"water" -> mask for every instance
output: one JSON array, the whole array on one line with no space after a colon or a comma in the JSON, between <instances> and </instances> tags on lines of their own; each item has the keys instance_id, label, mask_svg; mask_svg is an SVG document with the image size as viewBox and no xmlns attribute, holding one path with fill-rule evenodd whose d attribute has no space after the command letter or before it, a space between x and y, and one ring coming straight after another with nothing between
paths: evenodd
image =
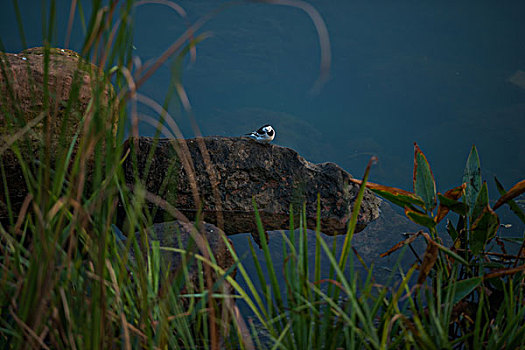
<instances>
[{"instance_id":1,"label":"water","mask_svg":"<svg viewBox=\"0 0 525 350\"><path fill-rule=\"evenodd\" d=\"M326 22L329 31L333 56L331 78L318 95L309 94L318 74L320 56L318 40L314 27L306 14L295 8L257 4L234 6L220 13L204 27L215 35L198 46L197 61L185 69L183 78L198 122L204 135L238 135L254 129L266 122L272 123L277 131L276 143L293 148L313 162L333 161L360 177L371 153L378 155L381 163L372 171L372 181L411 189L413 142L418 142L430 161L441 191L459 184L469 148L475 143L480 153L485 179L497 175L508 187L521 179L525 173L525 150L522 139L525 128L525 89L508 81L518 70L525 70L525 22L520 14L525 13L525 3L509 2L505 6L492 2L472 4L468 2L374 2L312 1ZM138 11L136 40L137 54L147 59L156 57L183 29L182 22L175 13L161 13L159 5ZM167 67L145 86L144 92L160 100L170 84ZM216 7L217 1L182 1L182 5L194 20ZM178 116L188 135L192 134L185 116Z\"/></svg>"},{"instance_id":2,"label":"water","mask_svg":"<svg viewBox=\"0 0 525 350\"><path fill-rule=\"evenodd\" d=\"M460 184L465 162L471 146L475 144L479 150L484 178L488 181L492 201L498 198L493 181L495 174L507 188L525 178L525 78L519 74L525 70L525 1L507 1L503 4L492 1L336 1L309 1L319 12L328 27L332 52L331 78L317 94L310 93L319 73L320 51L317 34L310 18L298 8L265 4L239 4L230 6L217 14L199 32L209 31L214 35L198 45L196 62L184 65L183 80L198 124L203 135L239 135L253 130L266 123L272 124L278 133L274 143L294 148L307 159L314 162L334 161L357 177L361 176L370 155L377 155L380 161L372 170L371 181L411 190L413 142L417 142L429 159L441 193ZM160 5L143 5L136 10L135 53L144 62L157 57L185 30L185 23L175 11ZM23 48L19 35L11 2L2 5L0 16L0 35L7 52L17 52ZM20 2L28 47L41 46L42 18L40 4ZM146 83L141 92L162 103L170 84L169 62ZM191 23L215 9L221 1L178 1L187 13ZM70 2L58 1L57 44L63 45ZM172 102L170 111L188 138L194 135L189 119L177 102ZM82 47L82 32L77 19L70 47L74 49ZM503 222L513 223L519 236L523 231L516 219L504 209L498 211ZM140 128L142 135L152 135L153 129L144 123ZM154 115L147 107L142 112Z\"/></svg>"}]
</instances>

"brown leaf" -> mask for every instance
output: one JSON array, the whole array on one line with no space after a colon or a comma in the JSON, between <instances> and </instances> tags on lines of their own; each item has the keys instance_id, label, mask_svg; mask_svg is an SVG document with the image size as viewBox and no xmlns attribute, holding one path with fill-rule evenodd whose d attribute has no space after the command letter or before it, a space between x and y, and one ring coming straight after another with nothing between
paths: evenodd
<instances>
[{"instance_id":1,"label":"brown leaf","mask_svg":"<svg viewBox=\"0 0 525 350\"><path fill-rule=\"evenodd\" d=\"M423 259L423 261L420 267L420 272L418 277L417 284L420 285L424 283L429 273L433 267L437 260L438 254L438 244L434 241L427 235L425 235L427 238L427 247Z\"/></svg>"},{"instance_id":2,"label":"brown leaf","mask_svg":"<svg viewBox=\"0 0 525 350\"><path fill-rule=\"evenodd\" d=\"M355 247L352 246L352 249L361 264L367 272L369 271L368 267L363 259L355 248Z\"/></svg>"},{"instance_id":3,"label":"brown leaf","mask_svg":"<svg viewBox=\"0 0 525 350\"><path fill-rule=\"evenodd\" d=\"M438 223L448 214L449 210L450 209L441 204L438 207L438 209L436 217L434 219L436 223Z\"/></svg>"},{"instance_id":4,"label":"brown leaf","mask_svg":"<svg viewBox=\"0 0 525 350\"><path fill-rule=\"evenodd\" d=\"M461 185L456 187L449 190L445 192L444 196L451 199L456 200L458 200L463 194L466 187L466 183L464 183Z\"/></svg>"},{"instance_id":5,"label":"brown leaf","mask_svg":"<svg viewBox=\"0 0 525 350\"><path fill-rule=\"evenodd\" d=\"M498 200L493 207L494 211L495 210L508 201L516 197L525 192L525 180L522 180L516 184L504 195L498 199Z\"/></svg>"},{"instance_id":6,"label":"brown leaf","mask_svg":"<svg viewBox=\"0 0 525 350\"><path fill-rule=\"evenodd\" d=\"M500 248L503 254L507 255L506 247L505 247L504 243L499 237L495 237L496 242L497 244Z\"/></svg>"},{"instance_id":7,"label":"brown leaf","mask_svg":"<svg viewBox=\"0 0 525 350\"><path fill-rule=\"evenodd\" d=\"M463 194L466 187L466 183L463 183L462 185L451 189L447 191L442 195L445 197L454 200L458 200ZM435 222L438 223L446 216L449 211L449 208L441 204L440 204L438 208L438 210L437 214L435 218Z\"/></svg>"},{"instance_id":8,"label":"brown leaf","mask_svg":"<svg viewBox=\"0 0 525 350\"><path fill-rule=\"evenodd\" d=\"M381 254L380 256L381 258L387 256L391 254L402 247L413 242L418 236L422 234L422 231L419 231L419 232L411 236L403 241L399 242L394 246L386 252Z\"/></svg>"},{"instance_id":9,"label":"brown leaf","mask_svg":"<svg viewBox=\"0 0 525 350\"><path fill-rule=\"evenodd\" d=\"M387 186L374 183L370 182L367 182L366 185L367 188L372 189L379 190L387 192L394 194L399 194L407 196L414 196L414 193L401 189ZM358 179L350 178L350 181L353 182L357 184L361 184L363 182L362 181Z\"/></svg>"},{"instance_id":10,"label":"brown leaf","mask_svg":"<svg viewBox=\"0 0 525 350\"><path fill-rule=\"evenodd\" d=\"M424 206L424 202L422 198L413 193L400 189L368 182L366 182L366 187L385 199L389 200L391 202L402 207L416 205L422 207ZM363 181L355 179L349 179L354 183L361 185Z\"/></svg>"},{"instance_id":11,"label":"brown leaf","mask_svg":"<svg viewBox=\"0 0 525 350\"><path fill-rule=\"evenodd\" d=\"M502 276L507 275L512 275L522 271L525 271L525 265L520 265L520 266L512 268L497 270L483 276L484 280L488 279Z\"/></svg>"}]
</instances>

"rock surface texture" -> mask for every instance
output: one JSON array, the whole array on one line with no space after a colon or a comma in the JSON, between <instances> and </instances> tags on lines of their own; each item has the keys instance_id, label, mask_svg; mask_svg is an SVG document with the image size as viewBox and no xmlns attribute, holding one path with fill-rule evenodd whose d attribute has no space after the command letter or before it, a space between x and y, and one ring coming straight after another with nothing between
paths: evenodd
<instances>
[{"instance_id":1,"label":"rock surface texture","mask_svg":"<svg viewBox=\"0 0 525 350\"><path fill-rule=\"evenodd\" d=\"M351 175L333 163L314 164L307 161L294 150L271 144L263 144L247 138L209 137L184 140L164 139L156 140L146 137L126 140L124 152L131 151L124 164L126 183L136 187L134 174L138 173L146 190L166 200L191 220L195 218L198 208L202 205L204 220L218 225L228 234L257 231L252 199L256 202L265 230L285 229L289 227L290 207L294 207L294 213L299 213L305 201L308 227L315 227L318 193L320 197L321 230L328 235L342 234L346 232L352 206L359 190L358 186L349 181ZM358 220L357 231L361 230L378 217L380 200L366 189ZM150 207L156 209L155 222L166 221L169 215L156 204L150 203Z\"/></svg>"},{"instance_id":2,"label":"rock surface texture","mask_svg":"<svg viewBox=\"0 0 525 350\"><path fill-rule=\"evenodd\" d=\"M54 147L60 136L62 127L66 129L66 141L71 140L78 129L92 99L98 77L102 79L103 92L97 101L93 101L93 107L101 108L106 107L110 98L114 94L112 85L105 81L97 66L85 61L75 52L70 50L51 48L49 55L49 61L46 68L44 49L36 47L25 50L17 54L0 53L0 98L0 132L5 133L13 133L34 121L30 131L26 134L30 139L38 141L43 139L43 133L51 138ZM49 120L49 130L43 130L45 117ZM116 126L117 119L107 121ZM46 83L48 88L44 89Z\"/></svg>"},{"instance_id":3,"label":"rock surface texture","mask_svg":"<svg viewBox=\"0 0 525 350\"><path fill-rule=\"evenodd\" d=\"M107 119L107 127L116 130L117 116L116 107L109 104L114 94L112 85L105 80L98 67L82 59L75 51L52 48L49 53L49 61L46 65L44 48L31 48L16 54L0 53L0 155L5 171L7 184L12 208L17 211L27 194L24 177L17 158L11 148L15 139L22 155L29 165L33 165L40 154L39 148L47 144L52 163L60 153L59 149L63 150L62 157L79 130L81 138L88 128L82 128L82 120L91 118L95 109L99 115ZM0 220L7 218L6 199L0 194ZM74 149L76 151L79 138ZM94 94L94 90L101 93ZM92 108L88 109L91 103Z\"/></svg>"}]
</instances>

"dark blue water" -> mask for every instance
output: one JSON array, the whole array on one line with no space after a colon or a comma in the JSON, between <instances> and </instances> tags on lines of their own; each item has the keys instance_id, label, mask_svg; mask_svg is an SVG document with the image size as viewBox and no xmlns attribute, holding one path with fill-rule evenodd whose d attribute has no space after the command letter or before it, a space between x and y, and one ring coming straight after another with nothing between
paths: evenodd
<instances>
[{"instance_id":1,"label":"dark blue water","mask_svg":"<svg viewBox=\"0 0 525 350\"><path fill-rule=\"evenodd\" d=\"M329 29L332 51L331 78L317 96L309 93L319 74L320 52L316 30L307 15L296 8L256 4L234 6L220 13L204 27L215 35L198 46L196 63L187 66L183 78L199 125L204 135L239 135L269 121L277 130L276 143L294 148L313 162L335 161L356 176L360 176L371 153L377 155L381 161L372 172L372 180L406 188L411 188L413 142L418 142L430 161L441 191L459 184L468 152L473 143L478 147L485 176L492 186L492 176L496 175L508 186L522 179L525 173L525 89L508 81L516 72L525 71L525 3L518 1L501 4L494 2L426 2L312 1ZM173 11L160 11L161 6L149 6L137 12L136 53L146 59L157 57L183 28L182 22ZM163 97L169 85L169 69L164 69L145 88L145 93L158 98ZM181 5L186 9L191 19L199 18L216 7L218 1L182 1ZM177 114L188 135L192 134L184 115Z\"/></svg>"},{"instance_id":2,"label":"dark blue water","mask_svg":"<svg viewBox=\"0 0 525 350\"><path fill-rule=\"evenodd\" d=\"M196 61L185 65L182 78L192 105L195 118L203 135L239 135L255 129L265 123L271 123L277 131L276 144L291 147L313 162L334 161L356 176L361 176L370 155L377 155L380 161L372 170L371 181L411 189L413 142L418 143L430 161L440 192L459 184L470 147L475 144L480 152L483 174L491 189L491 200L498 198L492 178L496 175L507 188L525 177L525 1L465 1L315 1L309 2L319 11L329 31L332 56L330 78L317 94L310 93L319 74L320 48L315 26L305 12L292 7L263 4L235 4L216 14L197 34L208 31L214 35L198 44ZM134 52L144 62L157 57L184 31L186 23L173 9L159 5L144 5L136 9ZM42 3L20 1L27 46L40 46L42 42ZM0 14L0 36L7 51L16 52L23 49L11 2L4 2ZM170 84L169 62L146 83L141 92L162 103ZM187 12L190 23L215 10L224 1L178 1ZM69 1L58 1L57 14L56 45L63 45L69 7ZM176 100L170 104L170 112L188 138L194 135L188 116ZM71 48L80 49L82 42L82 30L77 16ZM141 134L152 134L153 128L143 123ZM502 212L505 221L515 222L513 218ZM142 108L144 112L156 117L148 108ZM89 2L83 8L89 12Z\"/></svg>"}]
</instances>

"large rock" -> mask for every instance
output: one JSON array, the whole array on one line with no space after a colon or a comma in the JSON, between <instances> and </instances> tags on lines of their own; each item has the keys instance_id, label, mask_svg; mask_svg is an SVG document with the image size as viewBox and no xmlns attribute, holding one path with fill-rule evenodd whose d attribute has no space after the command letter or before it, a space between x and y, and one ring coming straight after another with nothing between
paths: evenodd
<instances>
[{"instance_id":1,"label":"large rock","mask_svg":"<svg viewBox=\"0 0 525 350\"><path fill-rule=\"evenodd\" d=\"M139 175L142 183L148 191L165 199L193 221L201 204L204 220L221 226L221 216L224 231L228 234L257 231L252 197L255 202L266 230L286 229L289 225L291 205L297 214L306 201L306 214L309 226L315 225L318 193L320 197L321 230L326 234L333 235L345 233L353 204L359 190L358 186L349 181L351 175L333 163L312 164L291 149L271 144L264 144L248 138L206 137L198 139L178 140L141 137L125 141L124 151L132 150L132 154L128 155L124 164L125 181L131 186L135 186L135 170ZM357 231L361 230L370 222L378 217L380 200L367 190L364 197L358 220ZM156 210L155 222L165 221L169 215L155 204L150 203L150 208ZM196 203L188 173L193 173L200 203ZM201 153L204 145L209 159L208 170ZM215 193L210 178L216 178ZM191 159L191 166L180 159Z\"/></svg>"},{"instance_id":2,"label":"large rock","mask_svg":"<svg viewBox=\"0 0 525 350\"><path fill-rule=\"evenodd\" d=\"M12 207L16 213L27 194L24 177L17 158L10 147L15 138L23 157L30 166L34 165L40 154L40 147L45 144L50 155L52 164L60 149L64 155L78 131L81 137L87 129L82 127L82 121L86 117L90 104L92 112L96 107L98 115L106 119L106 127L116 131L117 113L112 85L107 80L97 66L85 61L74 51L54 48L50 49L49 61L46 67L44 48L31 48L16 54L0 52L0 155L5 171L9 197ZM6 198L0 194L0 220L7 217ZM75 144L74 151L76 151L80 137ZM95 95L94 91L102 92Z\"/></svg>"},{"instance_id":3,"label":"large rock","mask_svg":"<svg viewBox=\"0 0 525 350\"><path fill-rule=\"evenodd\" d=\"M2 96L0 114L0 134L12 134L33 121L43 113L48 114L41 117L49 118L49 130L43 130L45 124L43 119L33 125L26 135L32 140L41 141L44 135L51 137L54 147L61 137L61 129L65 127L65 142L70 141L78 130L90 102L97 108L106 108L114 93L112 85L106 80L97 66L82 59L79 54L71 50L51 48L47 68L47 76L45 57L43 48L38 47L25 50L17 54L5 53L0 53L0 92ZM97 88L102 93L96 101L92 101L94 91L98 79L100 79L103 89ZM112 110L107 121L109 127L116 127L117 115ZM46 99L46 89L48 93Z\"/></svg>"}]
</instances>

